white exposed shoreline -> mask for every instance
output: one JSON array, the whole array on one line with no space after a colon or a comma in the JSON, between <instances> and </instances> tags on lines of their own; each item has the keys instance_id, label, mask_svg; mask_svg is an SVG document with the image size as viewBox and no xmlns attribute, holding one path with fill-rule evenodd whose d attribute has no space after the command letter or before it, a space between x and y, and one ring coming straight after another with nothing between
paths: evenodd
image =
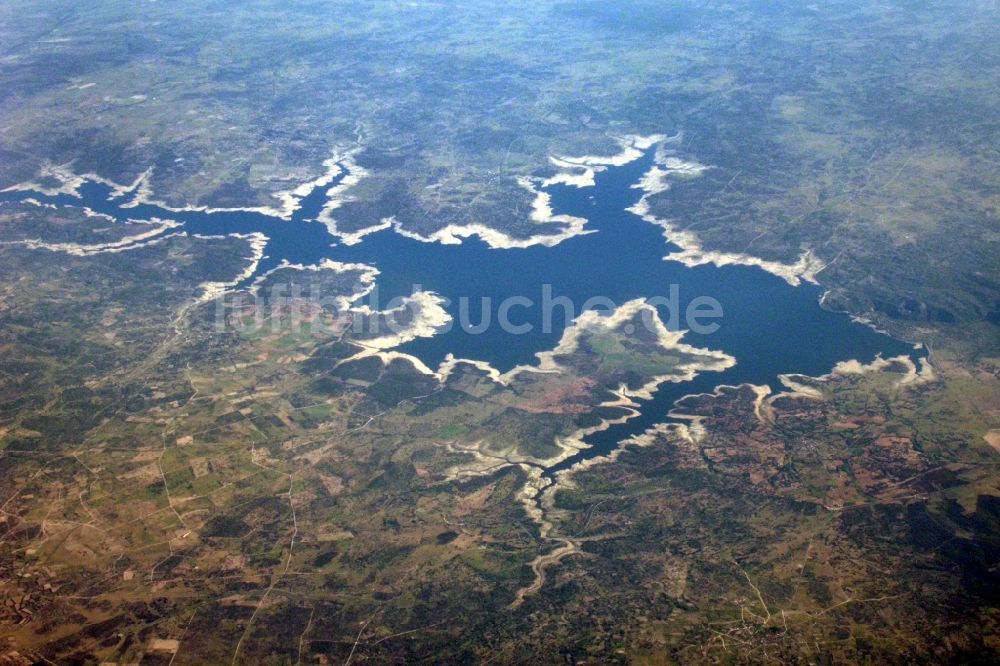
<instances>
[{"instance_id":1,"label":"white exposed shoreline","mask_svg":"<svg viewBox=\"0 0 1000 666\"><path fill-rule=\"evenodd\" d=\"M379 271L374 266L325 260L312 266L286 262L258 277L252 287L259 287L268 276L280 270L360 272L358 291L338 298L338 309L357 316L390 316L393 312L411 307L414 317L403 329L365 340L351 340L359 351L336 365L374 357L386 365L401 359L444 385L462 364L480 370L493 382L505 386L526 373L563 373L558 357L577 351L582 335L595 328L612 328L650 309L659 347L696 357L634 389L619 385L598 408L621 408L621 415L555 440L559 452L544 460L512 451L494 456L480 443L456 449L473 457L471 462L447 471L450 478L487 474L505 466L522 466L529 479L518 495L528 515L539 524L542 537L561 543L555 551L534 559L535 582L518 593L516 604L543 585L546 568L566 556L580 552L576 539L555 535L555 495L561 489L572 487L574 474L593 466L616 461L626 446L649 446L658 434L671 434L695 443L705 435L704 418L671 410L669 415L689 423L663 423L619 443L611 453L586 459L546 479L542 468L549 468L588 448L586 437L638 416L639 400L650 400L660 384L689 381L704 371L722 371L736 364L736 359L722 352L700 349L683 343L684 332L668 332L655 310L639 299L623 304L610 317L587 311L566 327L555 349L537 353L535 365L522 365L503 373L485 361L447 357L435 371L417 358L395 349L414 339L433 336L452 321L441 296L429 291L416 291L391 310L376 311L356 303L373 289ZM335 214L344 204L353 201L350 191L370 173L354 161L358 148L324 160L324 173L315 179L274 195L280 205L249 208L172 207L153 199L150 169L129 185L118 185L93 174L75 175L69 165L44 165L39 176L59 182L54 188L26 182L3 191L36 191L49 196L64 194L78 196L85 182L99 182L111 188L112 196L134 195L127 207L146 202L171 211L230 212L246 210L290 221L306 195L344 175L340 182L326 190L327 200L318 217L332 236L347 246L361 243L366 235L387 229L414 240L452 245L474 236L496 249L554 246L570 238L590 233L583 218L553 213L551 197L543 188L559 184L581 188L594 186L597 173L635 161L651 148L658 147L654 164L633 187L644 194L629 211L662 229L664 238L679 248L664 258L691 267L708 264L753 266L778 276L792 286L815 281L825 265L808 249L791 265L745 254L704 250L697 235L651 213L650 198L670 189L670 180L698 177L711 167L669 155L663 146L675 137L653 135L616 137L621 152L614 156L549 157L560 172L548 178L519 177L518 184L534 195L530 221L552 232L518 238L480 223L452 224L424 236L408 230L391 217L354 232L339 230ZM782 397L823 399L823 392L815 384L835 377L879 372L899 362L908 369L896 386L910 386L934 380L934 369L922 358L920 368L907 356L864 363L857 361L840 362L824 376L781 375L780 380L788 391L772 395L768 387L749 385L755 393L754 411L758 419L767 420L775 400ZM79 256L135 249L185 233L163 234L181 223L163 220L135 223L159 225L154 229L111 243L93 245L49 244L36 240L10 242ZM193 237L246 239L250 249L247 267L231 282L204 282L194 305L218 298L255 273L263 258L268 238L259 233ZM715 395L730 387L718 386Z\"/></svg>"},{"instance_id":2,"label":"white exposed shoreline","mask_svg":"<svg viewBox=\"0 0 1000 666\"><path fill-rule=\"evenodd\" d=\"M612 426L624 423L639 414L638 409L641 405L635 400L650 400L658 387L663 383L691 381L702 372L721 372L736 365L737 359L723 352L696 348L680 342L684 335L685 331L671 332L665 327L653 308L640 300L631 302L618 311L626 310L620 321L626 321L644 309L650 309L660 345L665 349L677 351L695 356L702 360L679 365L674 372L654 377L642 387L631 390L622 385L614 394L615 398L600 405L600 407L619 407L628 410L622 417L612 420L604 420L596 426L580 429L557 444L569 453L545 466L551 466L579 451L591 447L583 441L589 436L607 429ZM552 492L568 483L574 474L593 465L615 461L622 449L631 440L624 440L609 454L590 458L556 474L552 487Z\"/></svg>"},{"instance_id":3,"label":"white exposed shoreline","mask_svg":"<svg viewBox=\"0 0 1000 666\"><path fill-rule=\"evenodd\" d=\"M105 243L84 244L64 242L50 242L39 239L29 239L0 242L0 245L20 245L30 249L51 251L81 257L112 253L119 253L139 249L185 233L181 232L170 234L164 233L181 226L178 222L154 218L150 220L126 220L123 225L134 225L146 228L136 234L125 236L118 240ZM107 216L83 208L83 212L89 217L107 218Z\"/></svg>"},{"instance_id":4,"label":"white exposed shoreline","mask_svg":"<svg viewBox=\"0 0 1000 666\"><path fill-rule=\"evenodd\" d=\"M642 157L645 151L656 145L680 139L681 134L671 137L661 134L647 136L629 135L613 137L622 150L615 156L582 156L578 157L564 156L551 156L549 159L552 164L564 171L542 181L543 186L562 184L579 188L596 186L595 175L611 167L622 166Z\"/></svg>"},{"instance_id":5,"label":"white exposed shoreline","mask_svg":"<svg viewBox=\"0 0 1000 666\"><path fill-rule=\"evenodd\" d=\"M242 212L257 213L289 221L303 200L314 188L329 184L342 173L340 162L354 153L337 153L323 162L324 172L314 180L302 183L290 190L277 192L270 195L280 202L278 206L216 207L191 205L173 206L155 198L151 182L154 168L149 168L129 184L121 184L93 173L78 174L72 170L72 163L57 165L46 162L39 168L39 179L52 178L60 183L53 187L43 185L37 181L29 181L4 188L3 192L36 192L49 196L67 195L79 198L81 187L88 182L97 183L110 188L109 198L118 198L129 194L133 195L131 201L122 204L122 208L133 208L143 204L152 205L171 212L203 212L208 213L231 212Z\"/></svg>"},{"instance_id":6,"label":"white exposed shoreline","mask_svg":"<svg viewBox=\"0 0 1000 666\"><path fill-rule=\"evenodd\" d=\"M365 236L371 233L385 229L391 225L391 221L382 220L374 225L355 232L343 232L338 227L333 213L345 204L355 200L347 194L354 187L364 178L369 175L368 171L358 164L354 158L358 150L354 149L341 155L337 161L343 164L346 173L339 183L326 192L327 200L318 216L318 220L325 225L329 233L346 245L353 245L361 242Z\"/></svg>"},{"instance_id":7,"label":"white exposed shoreline","mask_svg":"<svg viewBox=\"0 0 1000 666\"><path fill-rule=\"evenodd\" d=\"M661 322L655 310L640 298L625 304L608 317L592 311L583 314L565 331L559 344L553 350L536 354L539 360L536 366L520 366L502 374L484 362L450 358L441 366L438 376L444 382L458 364L466 364L484 371L494 381L506 386L518 374L525 372L548 373L562 373L565 369L555 360L559 356L572 353L578 349L579 340L584 333L597 327L611 329L631 319L644 310L648 310L655 325L659 346L668 351L675 351L693 356L697 359L678 366L672 372L652 378L641 387L630 389L624 385L611 392L611 397L596 407L601 408L615 407L624 409L622 416L612 419L603 419L598 425L580 429L568 436L557 440L558 453L546 459L523 457L516 461L546 467L553 466L590 446L584 442L586 437L627 421L638 414L639 399L650 399L658 386L666 382L688 382L701 372L722 371L734 365L737 360L722 352L696 348L681 342L685 332L669 332ZM448 474L456 476L477 474L479 465L457 467ZM584 462L556 475L565 476L575 472Z\"/></svg>"},{"instance_id":8,"label":"white exposed shoreline","mask_svg":"<svg viewBox=\"0 0 1000 666\"><path fill-rule=\"evenodd\" d=\"M688 420L688 423L661 423L623 441L609 454L588 459L555 474L552 482L546 483L539 468L529 468L528 480L519 496L528 515L539 525L541 537L560 544L551 554L537 556L531 565L536 579L528 586L518 591L514 604L519 605L526 596L540 590L545 580L545 570L567 556L581 552L578 538L555 534L555 517L565 513L555 505L557 491L574 487L573 475L596 465L615 462L628 446L651 446L659 436L674 436L693 443L701 441L706 433L703 423L705 416L686 414L675 408L668 413L672 418ZM906 355L887 359L878 358L868 365L853 359L838 363L830 373L815 378L798 375L784 375L779 379L791 391L772 395L770 387L747 384L737 386L721 385L716 387L711 394L692 394L683 396L680 400L701 395L721 396L724 391L748 387L755 393L754 408L755 417L763 423L773 420L773 401L782 397L813 399L824 399L823 392L803 382L820 383L841 376L858 375L881 372L896 364L902 364L908 371L895 383L896 387L907 387L935 381L934 369L925 359L921 359L921 369ZM622 402L628 401L623 395Z\"/></svg>"},{"instance_id":9,"label":"white exposed shoreline","mask_svg":"<svg viewBox=\"0 0 1000 666\"><path fill-rule=\"evenodd\" d=\"M436 242L448 245L460 244L466 238L477 237L494 249L516 249L536 246L553 247L571 238L594 232L587 229L585 218L553 213L551 195L543 190L548 186L561 183L577 187L593 186L595 174L610 167L624 165L637 159L652 146L672 139L664 135L624 136L614 138L622 149L617 155L608 156L550 157L552 164L566 171L545 179L522 176L517 179L517 184L534 195L530 220L536 224L562 227L558 232L537 234L522 239L480 223L450 224L429 234L422 234L403 228L399 222L390 218L352 235L331 231L347 243L359 242L364 235L386 228L386 223L391 224L395 232L405 237L424 242Z\"/></svg>"},{"instance_id":10,"label":"white exposed shoreline","mask_svg":"<svg viewBox=\"0 0 1000 666\"><path fill-rule=\"evenodd\" d=\"M317 264L306 265L302 264L293 264L285 259L277 266L258 276L250 286L250 290L258 290L268 277L281 270L293 270L305 272L317 272L323 270L329 270L341 274L353 271L359 272L359 290L351 294L336 297L336 308L344 312L351 310L351 303L370 294L374 288L377 276L381 273L378 269L367 264L338 262L330 259L325 259Z\"/></svg>"},{"instance_id":11,"label":"white exposed shoreline","mask_svg":"<svg viewBox=\"0 0 1000 666\"><path fill-rule=\"evenodd\" d=\"M837 363L829 373L815 377L803 375L780 375L779 380L789 391L772 394L771 388L765 385L744 384L736 385L719 385L710 393L692 393L681 397L678 401L705 396L720 397L725 391L749 388L755 393L754 412L757 419L765 423L773 421L773 401L782 398L817 400L826 399L823 393L816 385L831 381L838 377L857 376L882 372L898 364L907 370L895 383L895 387L909 387L936 381L936 375L932 366L923 358L919 369L909 356L903 355L886 359L880 357L867 365L855 359ZM671 418L688 420L690 424L676 423L662 423L654 425L645 432L623 441L617 449L607 456L592 459L573 467L569 472L574 473L593 465L616 460L627 446L647 446L653 443L658 434L673 435L694 443L701 441L705 431L703 426L704 416L687 414L675 408L668 413Z\"/></svg>"},{"instance_id":12,"label":"white exposed shoreline","mask_svg":"<svg viewBox=\"0 0 1000 666\"><path fill-rule=\"evenodd\" d=\"M358 347L358 352L338 362L337 366L375 356L386 364L398 359L407 361L421 373L436 376L438 375L416 357L391 350L417 338L434 336L442 327L451 323L451 317L444 308L445 299L431 291L418 291L400 300L398 305L392 309L376 311L367 305L355 305L357 301L372 292L379 270L367 264L338 262L327 259L315 265L292 264L287 261L257 277L250 289L258 289L271 274L283 270L312 271L330 270L339 273L359 271L359 289L349 294L337 296L336 307L342 313L357 316L388 316L406 309L412 309L413 320L405 327L370 339L352 339L351 343Z\"/></svg>"},{"instance_id":13,"label":"white exposed shoreline","mask_svg":"<svg viewBox=\"0 0 1000 666\"><path fill-rule=\"evenodd\" d=\"M907 372L895 383L895 387L917 386L935 381L937 377L934 368L926 358L921 358L919 367L909 356L902 355L885 359L880 356L870 363L866 364L856 360L838 362L829 373L816 377L812 377L799 374L784 374L779 376L779 380L789 390L775 395L769 399L769 403L782 397L803 398L820 400L824 399L823 391L813 386L839 377L870 374L881 372L895 365L903 366Z\"/></svg>"},{"instance_id":14,"label":"white exposed shoreline","mask_svg":"<svg viewBox=\"0 0 1000 666\"><path fill-rule=\"evenodd\" d=\"M706 264L755 266L781 277L795 287L803 281L815 282L815 275L825 266L808 250L793 264L783 264L744 254L706 251L695 234L681 229L672 222L655 217L650 212L648 198L669 189L668 179L676 177L696 177L710 167L666 155L664 145L681 137L655 134L646 136L628 135L612 137L621 149L611 156L552 156L549 161L562 171L548 178L518 177L518 184L533 194L531 221L552 231L519 238L481 223L451 224L426 235L406 229L393 217L384 218L368 227L350 233L339 228L334 213L353 199L349 191L371 173L355 161L359 147L337 152L323 163L324 172L315 179L271 195L281 203L275 206L242 207L172 206L154 197L151 184L153 169L148 169L128 185L116 183L95 174L76 174L71 164L55 165L46 162L40 169L39 177L55 179L60 185L47 187L36 181L10 186L3 191L36 191L49 196L64 194L79 196L81 186L88 182L100 183L111 188L111 197L120 197L132 193L132 199L122 207L150 204L172 212L252 212L290 221L304 197L318 187L326 186L342 175L341 181L327 191L327 200L318 217L334 238L347 245L359 244L369 234L391 228L398 234L418 241L457 244L470 237L478 237L493 249L512 249L538 246L551 247L571 238L589 233L585 219L569 215L556 215L552 209L551 196L543 189L557 183L581 188L594 186L596 173L632 162L657 145L656 163L635 187L645 194L629 211L662 228L666 239L682 249L665 257L691 267Z\"/></svg>"},{"instance_id":15,"label":"white exposed shoreline","mask_svg":"<svg viewBox=\"0 0 1000 666\"><path fill-rule=\"evenodd\" d=\"M346 245L358 244L368 234L391 228L402 236L424 242L457 244L470 237L479 237L493 249L511 249L537 246L552 247L570 238L589 233L585 219L568 215L556 215L551 208L551 198L544 188L558 183L581 188L594 186L596 173L632 162L657 145L656 163L635 186L645 194L629 211L662 228L666 239L680 248L665 258L692 267L706 264L755 266L780 277L796 287L803 281L815 283L815 275L826 266L807 249L795 264L785 264L745 254L704 250L696 234L682 229L671 221L655 217L650 211L649 198L669 189L669 178L696 177L710 167L666 155L664 145L681 137L655 134L650 136L628 135L612 137L621 149L616 155L552 156L549 162L563 171L547 178L518 177L518 184L533 194L531 222L559 228L555 233L540 233L521 239L481 223L451 224L426 235L407 230L394 218L384 218L370 226L350 233L338 228L335 212L352 199L349 192L370 173L355 160L359 147L337 152L323 163L324 172L315 179L271 195L281 203L276 206L245 207L171 206L154 198L151 185L152 168L148 169L131 184L121 185L92 173L78 174L72 171L72 164L43 164L38 176L56 180L60 185L47 187L38 182L28 182L8 187L3 191L36 191L49 196L64 194L79 196L81 186L87 182L101 183L111 188L111 197L118 197L133 193L133 198L124 207L150 204L172 212L253 212L289 221L305 196L315 189L329 184L343 174L341 181L327 191L327 200L318 217L332 235Z\"/></svg>"},{"instance_id":16,"label":"white exposed shoreline","mask_svg":"<svg viewBox=\"0 0 1000 666\"><path fill-rule=\"evenodd\" d=\"M277 206L217 207L197 205L173 206L163 201L154 198L151 184L152 168L148 169L135 183L123 190L120 194L134 192L133 200L122 205L124 209L144 204L151 205L173 212L192 212L215 213L238 212L256 213L288 221L301 204L301 200L317 187L321 187L333 181L342 171L339 165L340 156L336 155L323 162L324 173L315 179L301 184L290 190L276 192L270 195L281 203Z\"/></svg>"},{"instance_id":17,"label":"white exposed shoreline","mask_svg":"<svg viewBox=\"0 0 1000 666\"><path fill-rule=\"evenodd\" d=\"M630 389L622 384L598 408L616 407L624 410L620 417L611 419L605 418L593 427L579 429L568 437L556 439L557 453L546 460L520 454L516 458L513 451L504 454L501 462L496 455L485 455L482 451L483 441L472 449L456 449L473 456L471 463L454 468L447 473L451 479L488 474L503 466L520 465L529 478L517 494L527 515L538 524L541 538L561 543L553 553L538 556L530 565L536 577L530 585L518 591L513 606L520 605L525 597L540 590L544 582L546 569L568 556L580 552L575 539L554 535L555 527L550 517L555 512L554 499L557 490L570 484L572 474L586 467L617 458L617 453L582 462L556 474L552 481L544 479L541 469L551 467L590 447L584 440L588 436L625 422L639 415L637 399L649 399L658 386L666 381L680 382L687 381L704 371L721 371L734 365L736 360L725 353L697 348L681 342L685 332L670 332L662 322L654 308L640 298L624 304L608 317L594 311L585 312L566 329L554 350L537 353L537 366L521 366L502 374L487 363L449 357L439 370L438 377L443 383L459 364L467 364L483 371L494 381L506 386L516 376L525 372L559 373L563 371L556 358L577 351L582 334L595 328L613 329L645 311L649 313L659 345L664 349L695 356L698 360L679 365L670 373L654 377L641 387Z\"/></svg>"},{"instance_id":18,"label":"white exposed shoreline","mask_svg":"<svg viewBox=\"0 0 1000 666\"><path fill-rule=\"evenodd\" d=\"M670 189L669 179L697 177L711 167L665 155L662 150L657 150L656 163L634 187L644 193L642 198L628 210L646 221L661 228L665 239L680 249L667 255L666 260L679 262L689 267L711 264L718 266L737 265L754 266L780 277L793 286L799 286L803 281L816 284L816 276L826 265L816 257L811 250L805 250L795 264L787 264L767 260L747 254L705 250L696 234L681 228L672 221L657 217L650 212L649 198Z\"/></svg>"},{"instance_id":19,"label":"white exposed shoreline","mask_svg":"<svg viewBox=\"0 0 1000 666\"><path fill-rule=\"evenodd\" d=\"M244 270L233 280L229 282L205 282L200 285L201 293L196 300L196 304L208 302L222 296L244 280L248 279L255 273L260 262L264 257L264 251L269 239L264 234L257 232L246 234L235 233L217 237L201 236L195 236L203 239L218 238L237 238L247 241L251 253L244 258L249 262Z\"/></svg>"},{"instance_id":20,"label":"white exposed shoreline","mask_svg":"<svg viewBox=\"0 0 1000 666\"><path fill-rule=\"evenodd\" d=\"M551 196L539 188L535 180L521 176L517 181L519 185L535 195L530 218L533 223L540 225L560 225L563 230L552 234L538 234L522 239L516 238L506 233L479 223L473 223L461 225L451 224L427 235L422 235L404 228L396 221L392 221L394 231L401 236L423 242L435 242L447 245L457 245L467 238L478 237L493 249L512 249L536 246L552 247L570 238L593 232L585 229L586 220L575 216L554 214L551 205Z\"/></svg>"}]
</instances>

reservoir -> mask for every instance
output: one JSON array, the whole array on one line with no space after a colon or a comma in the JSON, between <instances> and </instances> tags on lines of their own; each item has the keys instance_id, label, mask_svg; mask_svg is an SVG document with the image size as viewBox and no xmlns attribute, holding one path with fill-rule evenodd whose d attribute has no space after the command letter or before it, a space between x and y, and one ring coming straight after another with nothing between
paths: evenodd
<instances>
[{"instance_id":1,"label":"reservoir","mask_svg":"<svg viewBox=\"0 0 1000 666\"><path fill-rule=\"evenodd\" d=\"M448 356L485 361L502 372L522 364L534 364L536 353L555 348L568 322L558 307L549 327L544 325L543 293L571 302L578 308L595 296L619 305L634 299L677 295L681 314L693 299L709 297L721 305L723 314L714 333L689 332L682 341L696 347L722 351L736 358L736 365L723 372L704 372L691 381L662 384L651 400L642 403L640 416L587 438L592 447L550 469L549 473L614 449L620 441L664 421L675 400L687 394L711 392L717 385L749 383L780 389L779 374L823 375L838 362L853 359L868 363L876 358L918 354L912 346L819 306L821 289L815 285L791 286L788 282L755 266L689 266L662 258L675 248L664 238L662 229L627 211L644 193L633 187L653 164L653 150L633 162L596 173L594 187L549 186L554 213L586 218L589 233L572 237L550 248L539 245L521 249L494 249L474 236L457 245L418 241L387 229L369 234L357 245L337 244L324 225L314 221L325 203L330 185L319 187L305 197L290 221L251 212L177 212L146 204L123 208L131 195L109 200L109 187L92 182L82 185L80 198L63 195L54 198L26 191L1 193L0 199L15 200L30 198L63 205L83 205L119 220L161 218L179 221L188 233L210 235L259 232L270 238L256 275L278 266L283 261L307 265L326 260L374 265L380 272L377 284L380 303L411 294L415 287L447 297L451 316L459 321L458 303L465 297L472 303L471 323L480 322L483 298L491 299L494 323L473 334L454 324L448 332L415 340L398 348L434 369ZM531 332L514 335L495 323L497 305L514 296L536 304L511 310L510 319ZM671 313L661 308L661 318L668 323Z\"/></svg>"}]
</instances>

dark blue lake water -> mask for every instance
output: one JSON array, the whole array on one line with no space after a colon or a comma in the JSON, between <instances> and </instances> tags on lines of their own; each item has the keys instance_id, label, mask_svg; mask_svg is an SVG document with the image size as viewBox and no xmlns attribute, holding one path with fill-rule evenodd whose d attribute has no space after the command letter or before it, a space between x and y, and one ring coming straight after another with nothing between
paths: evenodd
<instances>
[{"instance_id":1,"label":"dark blue lake water","mask_svg":"<svg viewBox=\"0 0 1000 666\"><path fill-rule=\"evenodd\" d=\"M55 203L83 205L121 220L157 217L181 221L189 233L209 234L261 232L270 239L258 275L285 260L309 265L325 258L374 265L381 271L378 282L380 301L411 294L415 285L451 299L450 313L458 320L458 303L463 296L473 298L471 323L480 323L479 303L484 296L493 299L492 317L503 300L514 296L530 298L537 306L511 310L512 322L532 324L532 333L514 336L494 324L473 335L456 325L449 332L409 343L399 348L435 368L447 355L485 361L502 371L534 361L534 353L555 348L567 323L560 308L548 332L543 325L542 285L550 285L552 295L566 297L577 306L598 295L618 304L641 297L669 296L672 284L679 290L681 312L694 297L712 297L721 304L724 313L714 334L689 333L683 341L695 346L724 351L738 359L734 367L722 373L704 373L690 382L664 384L642 407L641 416L588 438L594 448L564 462L552 471L613 449L618 442L663 421L676 399L692 393L710 392L720 384L754 383L778 388L779 373L825 374L839 361L853 359L868 362L879 356L915 355L913 347L818 306L821 290L813 285L796 287L756 267L689 267L662 259L672 249L659 228L626 211L642 194L632 186L652 164L652 153L635 162L597 174L595 188L550 187L554 212L586 218L593 233L572 238L550 248L494 249L475 238L456 245L420 242L387 230L371 234L356 246L336 245L324 226L313 221L324 204L328 185L307 196L290 222L254 213L173 212L154 206L121 207L129 198L108 201L108 188L97 184L83 185L80 197L43 197L35 193L5 193L0 198L14 200L31 196ZM671 313L662 308L661 317L668 322Z\"/></svg>"}]
</instances>

